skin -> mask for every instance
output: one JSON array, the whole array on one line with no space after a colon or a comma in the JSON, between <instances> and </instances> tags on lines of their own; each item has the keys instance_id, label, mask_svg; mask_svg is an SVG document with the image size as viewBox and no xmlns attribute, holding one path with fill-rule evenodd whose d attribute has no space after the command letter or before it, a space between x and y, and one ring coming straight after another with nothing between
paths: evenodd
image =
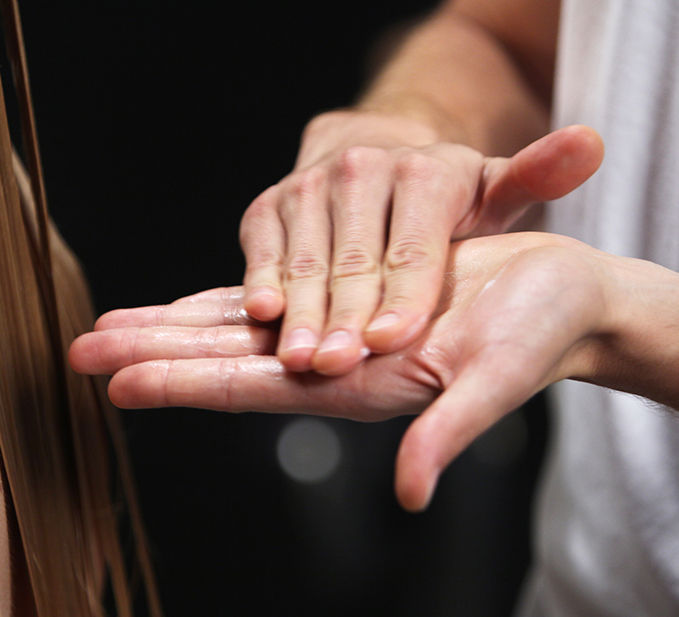
<instances>
[{"instance_id":1,"label":"skin","mask_svg":"<svg viewBox=\"0 0 679 617\"><path fill-rule=\"evenodd\" d=\"M125 408L189 406L235 412L249 410L316 413L373 422L404 414L418 414L404 436L396 459L395 494L405 509L422 510L430 502L439 474L474 438L548 384L568 377L639 394L674 407L679 406L679 385L674 377L679 365L679 275L649 262L607 255L573 239L551 234L521 233L465 240L452 244L446 264L445 284L434 313L417 339L398 352L368 357L349 374L332 377L288 371L275 354L279 333L277 328L252 321L243 308L243 288L209 290L165 306L112 311L98 319L96 331L77 338L70 349L69 360L76 372L113 375L108 392L115 405Z\"/></svg>"},{"instance_id":2,"label":"skin","mask_svg":"<svg viewBox=\"0 0 679 617\"><path fill-rule=\"evenodd\" d=\"M608 255L567 237L536 233L491 235L509 228L531 203L567 194L596 170L604 153L600 138L588 127L570 127L546 136L559 6L554 0L460 0L446 3L411 33L354 108L320 115L307 126L292 174L266 191L248 208L240 230L247 263L244 287L208 291L167 306L115 311L99 319L95 331L77 339L70 350L71 365L79 372L113 374L108 393L115 404L127 408L181 405L235 411L309 412L374 422L401 414L417 414L403 438L396 461L395 490L403 507L419 511L429 503L441 470L485 429L549 384L569 377L637 394L679 408L679 274L648 262Z\"/></svg>"},{"instance_id":3,"label":"skin","mask_svg":"<svg viewBox=\"0 0 679 617\"><path fill-rule=\"evenodd\" d=\"M326 375L347 374L368 352L388 353L405 347L422 332L440 293L449 240L507 230L532 203L563 196L595 172L604 153L601 141L591 129L576 126L543 137L547 129L559 6L554 0L462 0L446 2L411 32L354 107L323 114L311 121L303 135L299 154L292 172L253 201L243 216L240 236L247 263L244 281L246 310L263 322L283 318L277 354L289 371L315 370Z\"/></svg>"}]
</instances>

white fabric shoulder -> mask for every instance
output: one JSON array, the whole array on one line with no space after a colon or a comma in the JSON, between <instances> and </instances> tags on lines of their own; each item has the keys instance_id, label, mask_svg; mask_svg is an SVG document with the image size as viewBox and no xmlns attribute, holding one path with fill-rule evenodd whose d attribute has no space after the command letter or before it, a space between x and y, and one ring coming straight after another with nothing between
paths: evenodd
<instances>
[{"instance_id":1,"label":"white fabric shoulder","mask_svg":"<svg viewBox=\"0 0 679 617\"><path fill-rule=\"evenodd\" d=\"M556 409L556 430L537 508L536 565L519 614L544 617L667 617L679 614L679 414L657 407L642 399L575 382L563 382L552 392ZM548 207L548 229L571 235L611 253L644 258L679 271L679 0L563 0L554 123L556 127L580 122L595 127L603 136L607 153L601 170L582 188Z\"/></svg>"}]
</instances>

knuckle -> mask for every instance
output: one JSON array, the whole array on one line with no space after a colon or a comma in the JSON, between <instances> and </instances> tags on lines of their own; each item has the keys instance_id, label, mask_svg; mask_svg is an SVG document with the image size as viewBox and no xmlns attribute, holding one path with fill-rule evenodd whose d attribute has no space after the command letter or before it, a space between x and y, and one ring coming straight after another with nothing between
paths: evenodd
<instances>
[{"instance_id":1,"label":"knuckle","mask_svg":"<svg viewBox=\"0 0 679 617\"><path fill-rule=\"evenodd\" d=\"M429 314L428 302L426 306L419 299L425 295L423 291L414 287L407 287L406 283L397 282L398 289L394 289L394 285L390 285L386 290L382 305L380 310L398 312L404 310L415 315L420 319Z\"/></svg>"},{"instance_id":2,"label":"knuckle","mask_svg":"<svg viewBox=\"0 0 679 617\"><path fill-rule=\"evenodd\" d=\"M346 183L350 183L367 174L372 172L384 159L385 153L377 148L365 146L352 146L339 154L335 166L336 172L340 180Z\"/></svg>"},{"instance_id":3,"label":"knuckle","mask_svg":"<svg viewBox=\"0 0 679 617\"><path fill-rule=\"evenodd\" d=\"M272 185L257 196L251 203L248 209L254 212L267 211L274 207L277 201L279 188L278 185Z\"/></svg>"},{"instance_id":4,"label":"knuckle","mask_svg":"<svg viewBox=\"0 0 679 617\"><path fill-rule=\"evenodd\" d=\"M328 331L331 331L337 328L343 328L356 326L360 327L363 322L363 317L360 310L356 307L342 306L340 307L334 307L327 326Z\"/></svg>"},{"instance_id":5,"label":"knuckle","mask_svg":"<svg viewBox=\"0 0 679 617\"><path fill-rule=\"evenodd\" d=\"M343 118L347 113L343 111L333 110L333 111L322 113L312 118L305 126L302 133L302 142L316 137L319 133L322 134L338 120Z\"/></svg>"},{"instance_id":6,"label":"knuckle","mask_svg":"<svg viewBox=\"0 0 679 617\"><path fill-rule=\"evenodd\" d=\"M251 227L257 225L253 225L253 219L248 216L248 211L246 211L241 220L239 227L238 239L239 239L240 246L244 249L247 247L248 240L251 236Z\"/></svg>"},{"instance_id":7,"label":"knuckle","mask_svg":"<svg viewBox=\"0 0 679 617\"><path fill-rule=\"evenodd\" d=\"M142 334L142 328L134 328L130 335L128 342L129 348L129 356L132 362L136 361L136 359L141 357L140 348L140 338Z\"/></svg>"},{"instance_id":8,"label":"knuckle","mask_svg":"<svg viewBox=\"0 0 679 617\"><path fill-rule=\"evenodd\" d=\"M440 162L432 157L420 152L407 152L399 157L395 165L395 173L397 180L412 182L420 182L429 180L442 171Z\"/></svg>"},{"instance_id":9,"label":"knuckle","mask_svg":"<svg viewBox=\"0 0 679 617\"><path fill-rule=\"evenodd\" d=\"M199 351L199 352L207 357L211 357L214 353L219 341L219 330L216 328L200 328L195 333L191 342L192 348Z\"/></svg>"},{"instance_id":10,"label":"knuckle","mask_svg":"<svg viewBox=\"0 0 679 617\"><path fill-rule=\"evenodd\" d=\"M204 333L204 343L206 347L206 355L210 355L219 357L229 352L228 345L228 326L217 326L219 327L207 328L208 332Z\"/></svg>"},{"instance_id":11,"label":"knuckle","mask_svg":"<svg viewBox=\"0 0 679 617\"><path fill-rule=\"evenodd\" d=\"M397 271L405 269L417 269L429 267L433 265L432 255L421 237L404 237L397 240L389 247L385 256L385 268L389 271Z\"/></svg>"},{"instance_id":12,"label":"knuckle","mask_svg":"<svg viewBox=\"0 0 679 617\"><path fill-rule=\"evenodd\" d=\"M325 169L319 166L313 166L295 173L286 180L286 189L292 196L302 201L307 199L322 189L326 182L327 174Z\"/></svg>"},{"instance_id":13,"label":"knuckle","mask_svg":"<svg viewBox=\"0 0 679 617\"><path fill-rule=\"evenodd\" d=\"M239 239L242 245L246 241L251 234L257 234L263 228L274 212L277 204L277 187L271 187L258 196L248 207L243 214L239 228Z\"/></svg>"},{"instance_id":14,"label":"knuckle","mask_svg":"<svg viewBox=\"0 0 679 617\"><path fill-rule=\"evenodd\" d=\"M249 271L266 267L282 267L284 260L281 252L269 246L263 246L252 252L247 256L247 262L246 271Z\"/></svg>"},{"instance_id":15,"label":"knuckle","mask_svg":"<svg viewBox=\"0 0 679 617\"><path fill-rule=\"evenodd\" d=\"M140 357L139 350L139 340L142 329L138 327L120 329L120 334L117 341L117 347L112 349L115 349L116 355L122 362L127 362L134 363L136 359ZM100 358L104 350L100 347L97 348Z\"/></svg>"},{"instance_id":16,"label":"knuckle","mask_svg":"<svg viewBox=\"0 0 679 617\"><path fill-rule=\"evenodd\" d=\"M339 279L362 276L377 275L378 271L378 264L371 254L363 248L357 246L341 250L336 255L333 265L332 275L333 279Z\"/></svg>"},{"instance_id":17,"label":"knuckle","mask_svg":"<svg viewBox=\"0 0 679 617\"><path fill-rule=\"evenodd\" d=\"M290 282L312 279L327 279L328 267L326 262L310 251L301 251L291 257L287 265L286 272L286 280Z\"/></svg>"},{"instance_id":18,"label":"knuckle","mask_svg":"<svg viewBox=\"0 0 679 617\"><path fill-rule=\"evenodd\" d=\"M395 292L391 290L382 307L383 310L388 310L392 308L403 307L409 307L413 305L413 297L402 291Z\"/></svg>"},{"instance_id":19,"label":"knuckle","mask_svg":"<svg viewBox=\"0 0 679 617\"><path fill-rule=\"evenodd\" d=\"M154 314L154 320L156 326L162 326L166 325L166 317L167 313L165 305L159 305L155 307Z\"/></svg>"}]
</instances>

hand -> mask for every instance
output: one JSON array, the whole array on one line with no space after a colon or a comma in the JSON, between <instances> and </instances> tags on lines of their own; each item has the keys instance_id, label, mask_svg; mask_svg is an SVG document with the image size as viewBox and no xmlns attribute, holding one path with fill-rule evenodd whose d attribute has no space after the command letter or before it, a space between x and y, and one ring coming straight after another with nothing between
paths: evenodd
<instances>
[{"instance_id":1,"label":"hand","mask_svg":"<svg viewBox=\"0 0 679 617\"><path fill-rule=\"evenodd\" d=\"M450 239L503 232L533 203L562 196L578 186L594 172L602 159L602 143L594 130L579 125L556 131L525 148L511 158L487 158L467 146L438 142L432 130L412 120L370 112L345 111L329 113L314 119L305 133L294 172L256 198L245 213L241 226L241 243L247 260L244 306L250 315L262 321L276 320L284 313L277 353L285 367L296 372L312 369L328 375L346 374L371 351L383 353L399 350L415 340L425 327L440 294Z\"/></svg>"},{"instance_id":2,"label":"hand","mask_svg":"<svg viewBox=\"0 0 679 617\"><path fill-rule=\"evenodd\" d=\"M415 511L429 503L439 472L480 433L548 384L566 377L591 379L600 363L601 334L609 321L608 308L615 305L606 293L610 257L572 239L547 234L525 233L466 240L453 244L447 264L446 284L434 315L419 338L398 353L372 356L348 375L333 377L287 371L274 354L277 341L276 328L256 324L243 310L243 288L217 289L186 298L166 306L113 311L99 318L95 332L78 337L71 347L69 359L76 372L115 374L109 385L110 398L120 407L189 406L231 411L251 410L317 413L369 421L422 412L405 433L397 458L396 491L402 506Z\"/></svg>"}]
</instances>

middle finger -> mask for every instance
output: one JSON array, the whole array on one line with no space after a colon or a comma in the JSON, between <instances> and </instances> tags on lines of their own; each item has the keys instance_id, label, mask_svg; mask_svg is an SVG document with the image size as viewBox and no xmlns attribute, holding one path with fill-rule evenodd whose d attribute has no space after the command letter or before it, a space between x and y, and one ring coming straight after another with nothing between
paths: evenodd
<instances>
[{"instance_id":1,"label":"middle finger","mask_svg":"<svg viewBox=\"0 0 679 617\"><path fill-rule=\"evenodd\" d=\"M330 199L334 240L330 284L330 308L322 342L313 359L313 366L317 371L327 374L340 374L348 372L359 363L367 350L362 339L362 331L375 310L381 294L381 261L384 248L390 196L392 187L388 153L378 148L354 147L344 152L337 161L331 177Z\"/></svg>"}]
</instances>

